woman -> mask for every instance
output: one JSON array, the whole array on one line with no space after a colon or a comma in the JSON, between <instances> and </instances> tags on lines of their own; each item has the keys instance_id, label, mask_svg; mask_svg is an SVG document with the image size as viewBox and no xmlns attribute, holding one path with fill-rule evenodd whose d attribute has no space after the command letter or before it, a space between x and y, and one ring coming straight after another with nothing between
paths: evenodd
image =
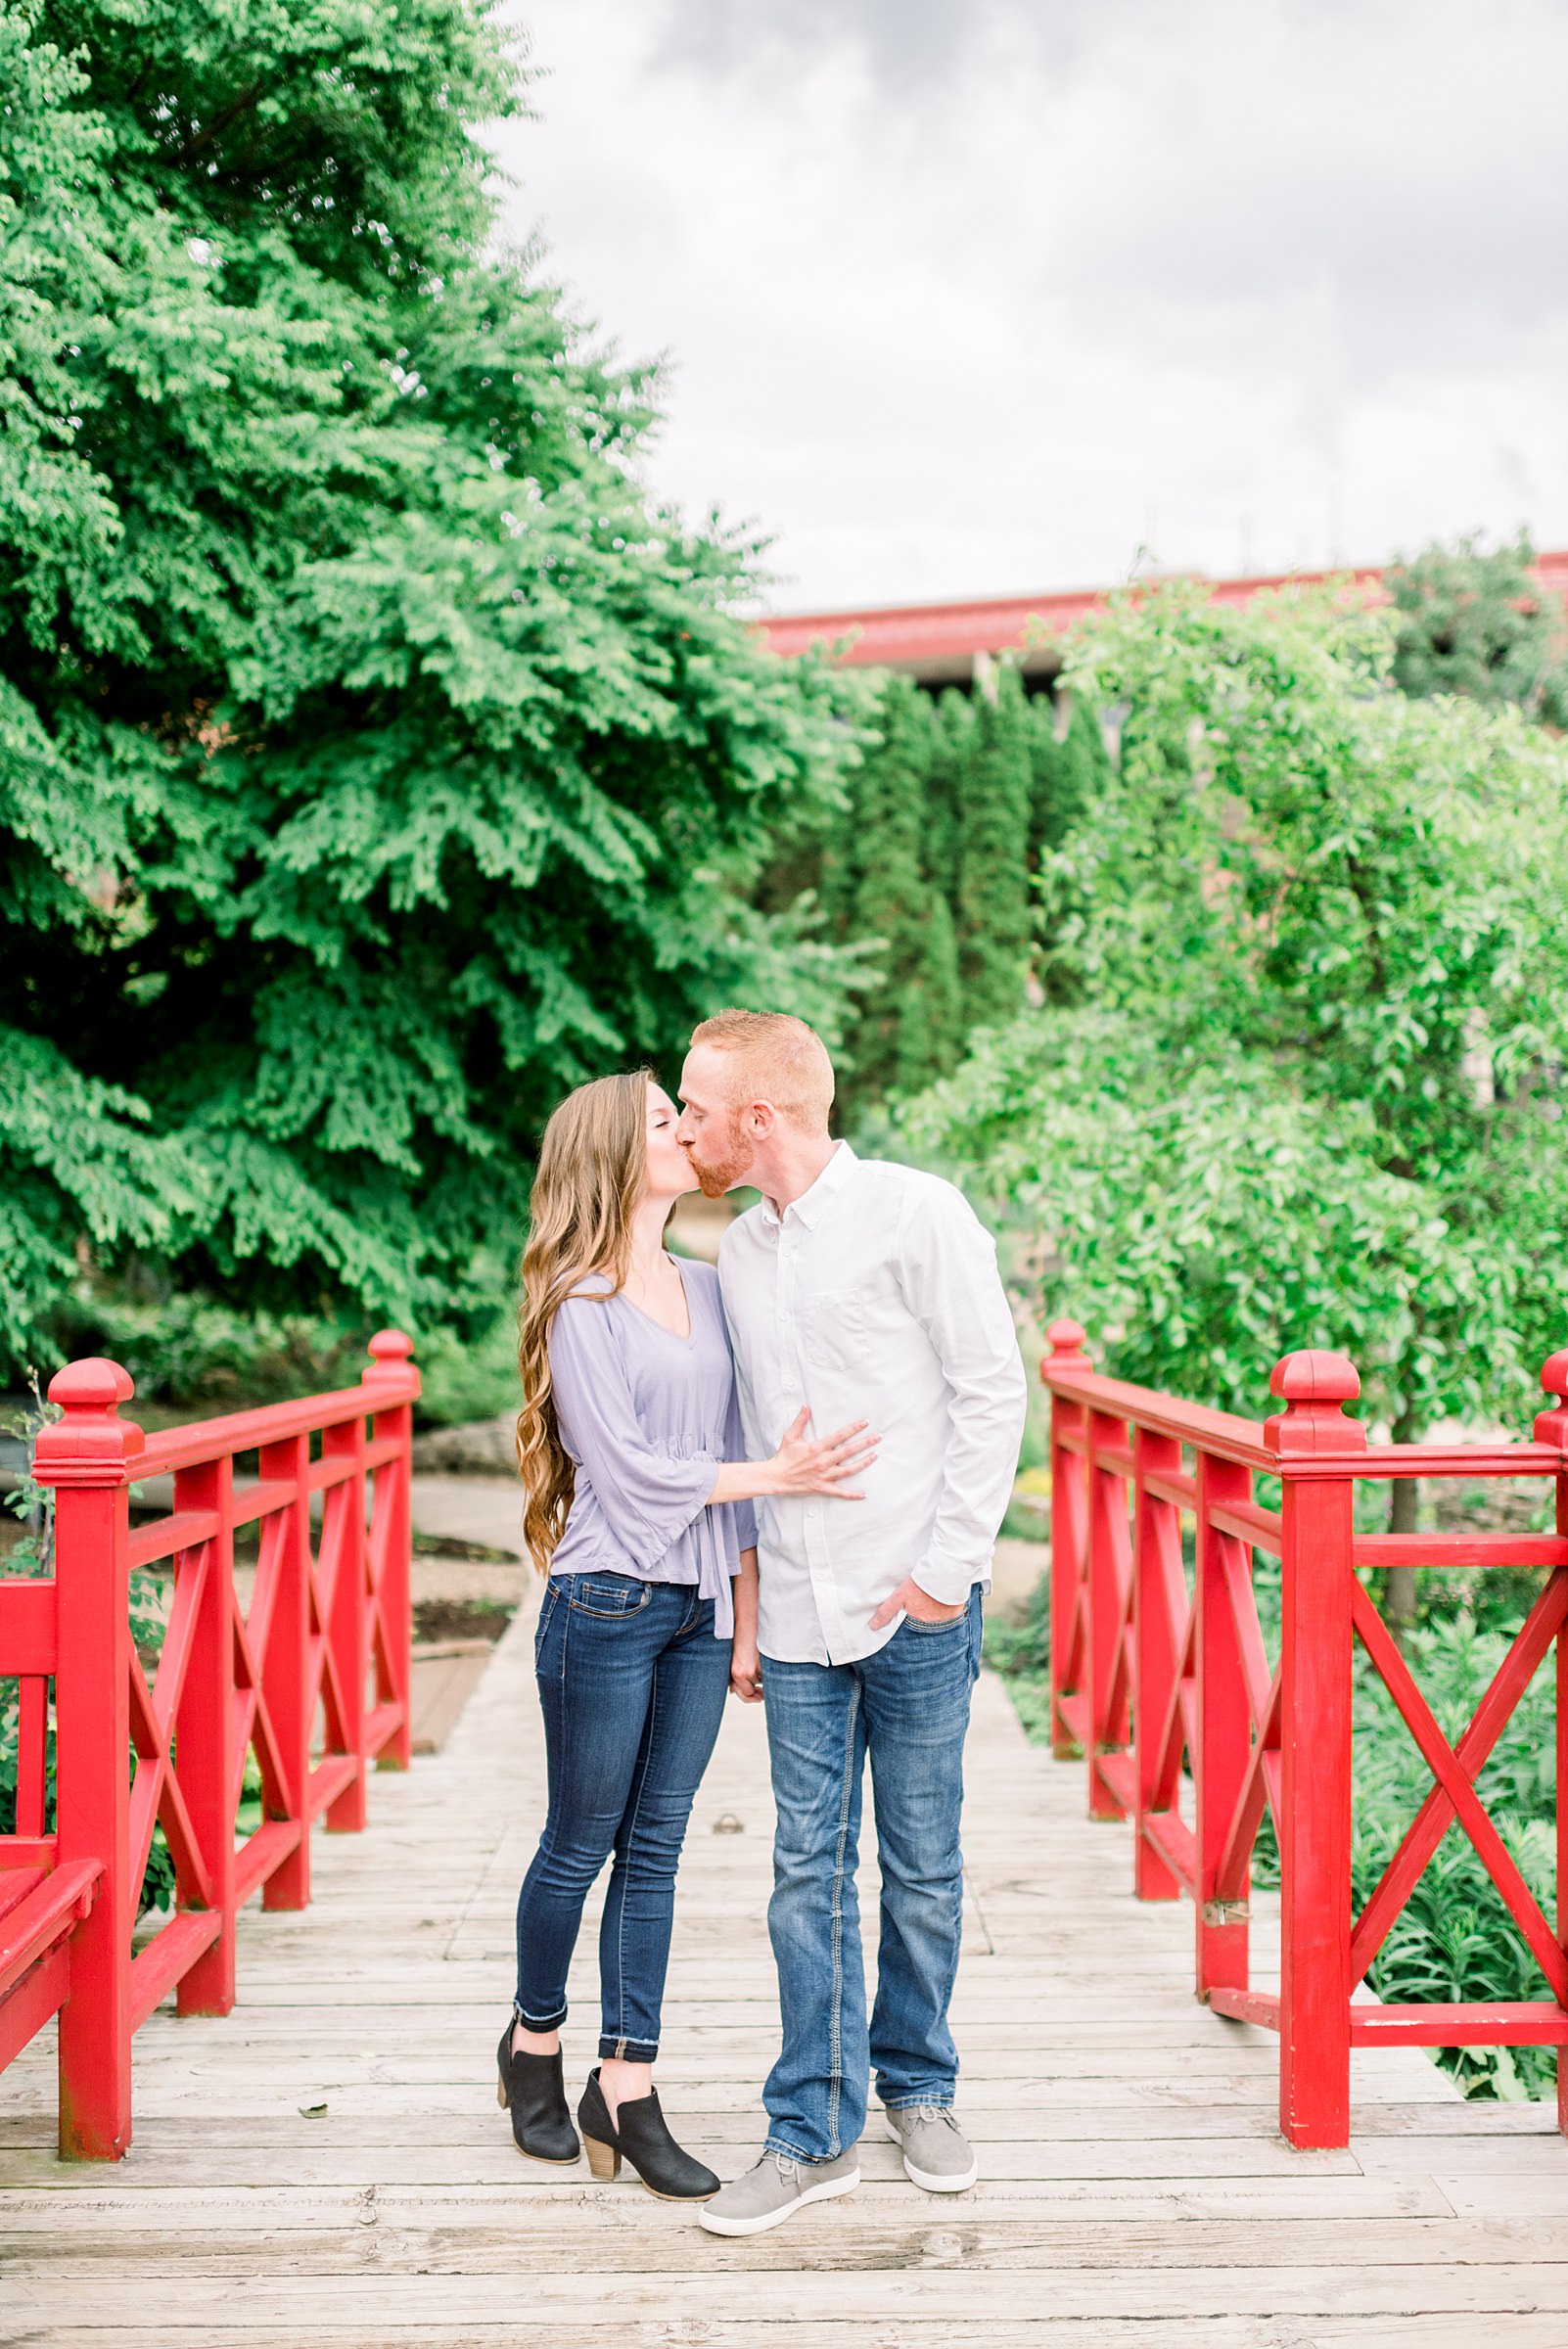
<instances>
[{"instance_id":1,"label":"woman","mask_svg":"<svg viewBox=\"0 0 1568 2349\"><path fill-rule=\"evenodd\" d=\"M651 2190L669 2199L705 2199L720 2182L669 2136L653 2085L677 1862L693 1797L713 1749L732 1673L739 1695L758 1694L755 1497L818 1494L858 1499L848 1484L874 1456L862 1421L823 1442L807 1443L803 1411L770 1461L746 1463L715 1271L669 1258L662 1244L673 1202L698 1184L676 1136L677 1110L646 1070L583 1084L558 1107L545 1129L531 1197L519 1354L525 1401L517 1427L527 1540L536 1566L548 1573L534 1647L550 1781L546 1826L520 1894L515 2016L498 2049L499 2092L520 2149L538 2160L571 2163L580 2150L564 2093L559 2028L567 2013L566 1981L585 1898L606 1857L615 1854L600 1931L601 2056L576 2113L595 2177L616 2177L623 2155Z\"/></svg>"}]
</instances>

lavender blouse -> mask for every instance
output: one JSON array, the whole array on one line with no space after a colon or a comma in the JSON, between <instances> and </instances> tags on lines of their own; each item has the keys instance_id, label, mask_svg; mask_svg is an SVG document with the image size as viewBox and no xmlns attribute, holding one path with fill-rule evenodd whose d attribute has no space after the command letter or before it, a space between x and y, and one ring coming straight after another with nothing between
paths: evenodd
<instances>
[{"instance_id":1,"label":"lavender blouse","mask_svg":"<svg viewBox=\"0 0 1568 2349\"><path fill-rule=\"evenodd\" d=\"M717 1465L746 1457L717 1273L704 1263L679 1263L690 1320L690 1337L674 1335L595 1274L559 1308L548 1339L552 1384L559 1432L577 1473L566 1528L550 1563L553 1576L604 1570L645 1581L692 1586L715 1602L715 1635L726 1638L733 1635L732 1576L739 1570L739 1552L757 1542L753 1503L708 1504Z\"/></svg>"}]
</instances>

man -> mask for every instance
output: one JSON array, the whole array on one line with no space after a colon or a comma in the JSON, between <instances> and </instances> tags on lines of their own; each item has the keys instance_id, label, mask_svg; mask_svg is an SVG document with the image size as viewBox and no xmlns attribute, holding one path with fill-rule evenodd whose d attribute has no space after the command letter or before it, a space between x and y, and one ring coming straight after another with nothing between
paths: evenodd
<instances>
[{"instance_id":1,"label":"man","mask_svg":"<svg viewBox=\"0 0 1568 2349\"><path fill-rule=\"evenodd\" d=\"M732 1010L698 1026L682 1075L680 1138L709 1196L753 1183L763 1198L725 1232L718 1263L750 1454L765 1457L804 1405L819 1428L864 1419L881 1442L859 1499L779 1499L759 1503L761 1674L778 1819L769 1927L780 1979L782 2050L763 2090L769 2129L761 2162L703 2207L702 2225L722 2235L750 2234L779 2224L805 2204L853 2189L873 2066L878 2094L910 2179L935 2193L973 2186L978 2164L952 2114L957 2056L946 2017L957 1966L962 1904L962 1751L981 1645L981 1598L1012 1483L1026 1409L1024 1372L991 1240L956 1188L925 1173L857 1156L827 1132L834 1075L823 1043L803 1021ZM868 2026L855 1878L863 1772L869 1755L883 1887L877 1993Z\"/></svg>"}]
</instances>

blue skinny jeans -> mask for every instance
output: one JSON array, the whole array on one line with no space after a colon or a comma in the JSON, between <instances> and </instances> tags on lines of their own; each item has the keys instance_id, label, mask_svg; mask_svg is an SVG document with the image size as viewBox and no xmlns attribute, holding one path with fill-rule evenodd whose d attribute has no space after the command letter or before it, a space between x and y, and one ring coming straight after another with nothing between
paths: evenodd
<instances>
[{"instance_id":1,"label":"blue skinny jeans","mask_svg":"<svg viewBox=\"0 0 1568 2349\"><path fill-rule=\"evenodd\" d=\"M768 2149L809 2161L830 2160L856 2142L864 2128L873 2067L879 2098L887 2107L952 2102L959 2060L946 2017L957 1969L962 1912L961 1817L964 1743L981 1648L981 1597L977 1588L964 1614L931 1626L906 1618L891 1641L871 1656L844 1666L763 1661L762 1673L777 1819L769 1928L780 1983L782 2048L764 2088ZM863 1775L869 1755L882 1884L877 1994L868 2024L856 1881Z\"/></svg>"},{"instance_id":2,"label":"blue skinny jeans","mask_svg":"<svg viewBox=\"0 0 1568 2349\"><path fill-rule=\"evenodd\" d=\"M540 1844L522 1886L517 1912L517 2017L530 2030L548 2031L568 2016L567 1978L587 1894L607 1858L614 1859L600 1928L601 2058L656 2059L671 1931L674 1882L692 1801L716 1740L729 1681L731 1641L714 1636L714 1606L693 1589L596 1571L550 1578L535 1636L535 1667L546 1738L549 1806Z\"/></svg>"}]
</instances>

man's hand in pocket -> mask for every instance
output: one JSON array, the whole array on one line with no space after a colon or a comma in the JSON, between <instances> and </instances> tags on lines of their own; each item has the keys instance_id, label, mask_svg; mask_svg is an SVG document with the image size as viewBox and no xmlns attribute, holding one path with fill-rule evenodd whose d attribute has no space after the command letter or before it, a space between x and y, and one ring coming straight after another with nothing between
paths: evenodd
<instances>
[{"instance_id":1,"label":"man's hand in pocket","mask_svg":"<svg viewBox=\"0 0 1568 2349\"><path fill-rule=\"evenodd\" d=\"M908 1576L879 1607L869 1620L872 1631L883 1629L900 1611L921 1622L932 1623L951 1620L965 1611L967 1600L957 1605L945 1605L933 1599L912 1579Z\"/></svg>"}]
</instances>

